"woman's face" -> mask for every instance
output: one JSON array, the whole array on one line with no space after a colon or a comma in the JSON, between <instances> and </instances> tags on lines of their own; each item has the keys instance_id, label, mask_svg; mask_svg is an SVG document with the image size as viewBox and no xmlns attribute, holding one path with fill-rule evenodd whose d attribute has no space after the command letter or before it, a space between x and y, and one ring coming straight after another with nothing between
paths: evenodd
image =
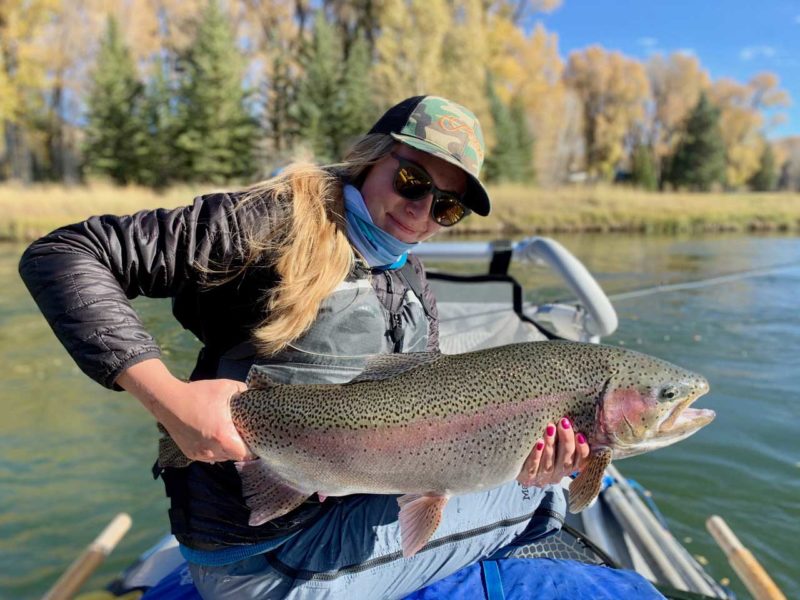
<instances>
[{"instance_id":1,"label":"woman's face","mask_svg":"<svg viewBox=\"0 0 800 600\"><path fill-rule=\"evenodd\" d=\"M408 200L396 193L393 186L393 180L399 164L395 158L388 154L371 168L361 188L361 193L374 224L403 242L413 243L425 240L440 230L441 226L431 219L430 213L433 197L430 193L422 199L415 201ZM397 144L393 150L394 154L417 164L425 169L431 177L436 187L442 190L455 192L460 195L466 191L467 183L467 175L461 169L438 158L403 144Z\"/></svg>"}]
</instances>

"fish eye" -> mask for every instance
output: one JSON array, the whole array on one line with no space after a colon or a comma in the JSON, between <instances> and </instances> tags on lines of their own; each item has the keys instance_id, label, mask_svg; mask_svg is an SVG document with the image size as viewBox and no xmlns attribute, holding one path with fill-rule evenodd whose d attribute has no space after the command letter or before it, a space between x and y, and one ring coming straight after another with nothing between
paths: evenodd
<instances>
[{"instance_id":1,"label":"fish eye","mask_svg":"<svg viewBox=\"0 0 800 600\"><path fill-rule=\"evenodd\" d=\"M661 399L671 400L676 398L679 394L679 390L674 387L668 387L661 390Z\"/></svg>"}]
</instances>

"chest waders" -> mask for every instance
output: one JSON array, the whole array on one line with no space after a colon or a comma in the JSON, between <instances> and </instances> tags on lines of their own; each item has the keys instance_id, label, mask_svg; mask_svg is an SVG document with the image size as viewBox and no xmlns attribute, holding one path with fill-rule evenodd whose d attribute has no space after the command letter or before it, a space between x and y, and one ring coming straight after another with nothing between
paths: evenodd
<instances>
[{"instance_id":1,"label":"chest waders","mask_svg":"<svg viewBox=\"0 0 800 600\"><path fill-rule=\"evenodd\" d=\"M430 307L423 305L422 282L409 261L396 277L388 273L375 273L372 277L386 277L386 303L377 295L366 270L358 270L340 285L322 302L315 322L307 332L283 351L266 359L259 357L252 342L243 342L224 353L219 360L216 377L244 381L251 368L256 368L280 384L343 383L352 379L362 371L367 357L377 354L425 351L428 344ZM214 464L195 462L184 468L165 468L160 473L171 501L169 515L172 531L181 543L198 550L216 550L227 547L250 545L284 536L313 521L337 501L332 498L321 504L315 495L291 513L257 527L248 526L249 511L241 495L241 482L232 461ZM398 278L405 289L396 311L386 307L397 293Z\"/></svg>"}]
</instances>

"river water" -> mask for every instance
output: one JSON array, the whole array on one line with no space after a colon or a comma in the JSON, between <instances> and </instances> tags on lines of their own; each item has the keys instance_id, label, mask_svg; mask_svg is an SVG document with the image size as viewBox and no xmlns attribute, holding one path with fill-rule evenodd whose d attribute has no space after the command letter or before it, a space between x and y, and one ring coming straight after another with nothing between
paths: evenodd
<instances>
[{"instance_id":1,"label":"river water","mask_svg":"<svg viewBox=\"0 0 800 600\"><path fill-rule=\"evenodd\" d=\"M743 236L677 237L588 235L557 238L586 264L613 300L620 318L620 329L605 341L656 355L706 375L712 390L697 405L717 410L717 421L693 437L664 450L616 463L623 473L649 489L674 533L717 579L727 577L742 599L748 596L703 525L709 514L720 514L772 575L787 597L800 599L800 568L797 557L800 527L800 238ZM0 356L4 373L0 401L0 598L37 598L119 510L132 514L134 527L89 584L98 588L167 530L162 484L152 480L148 470L154 458L157 433L145 410L124 394L106 391L80 374L38 313L15 272L21 246L0 245ZM138 308L164 350L165 359L177 375L188 376L198 345L172 321L167 301L136 300ZM544 271L518 272L534 300L570 299L564 288ZM658 293L626 293L664 285Z\"/></svg>"}]
</instances>

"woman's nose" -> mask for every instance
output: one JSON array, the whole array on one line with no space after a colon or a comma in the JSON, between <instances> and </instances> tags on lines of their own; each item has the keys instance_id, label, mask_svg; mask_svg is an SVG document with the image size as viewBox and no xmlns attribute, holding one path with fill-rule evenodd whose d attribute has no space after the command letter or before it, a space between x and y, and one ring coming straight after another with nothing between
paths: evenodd
<instances>
[{"instance_id":1,"label":"woman's nose","mask_svg":"<svg viewBox=\"0 0 800 600\"><path fill-rule=\"evenodd\" d=\"M415 201L407 200L405 209L407 214L418 220L422 218L426 218L430 211L432 199L432 193L430 193L423 198Z\"/></svg>"}]
</instances>

